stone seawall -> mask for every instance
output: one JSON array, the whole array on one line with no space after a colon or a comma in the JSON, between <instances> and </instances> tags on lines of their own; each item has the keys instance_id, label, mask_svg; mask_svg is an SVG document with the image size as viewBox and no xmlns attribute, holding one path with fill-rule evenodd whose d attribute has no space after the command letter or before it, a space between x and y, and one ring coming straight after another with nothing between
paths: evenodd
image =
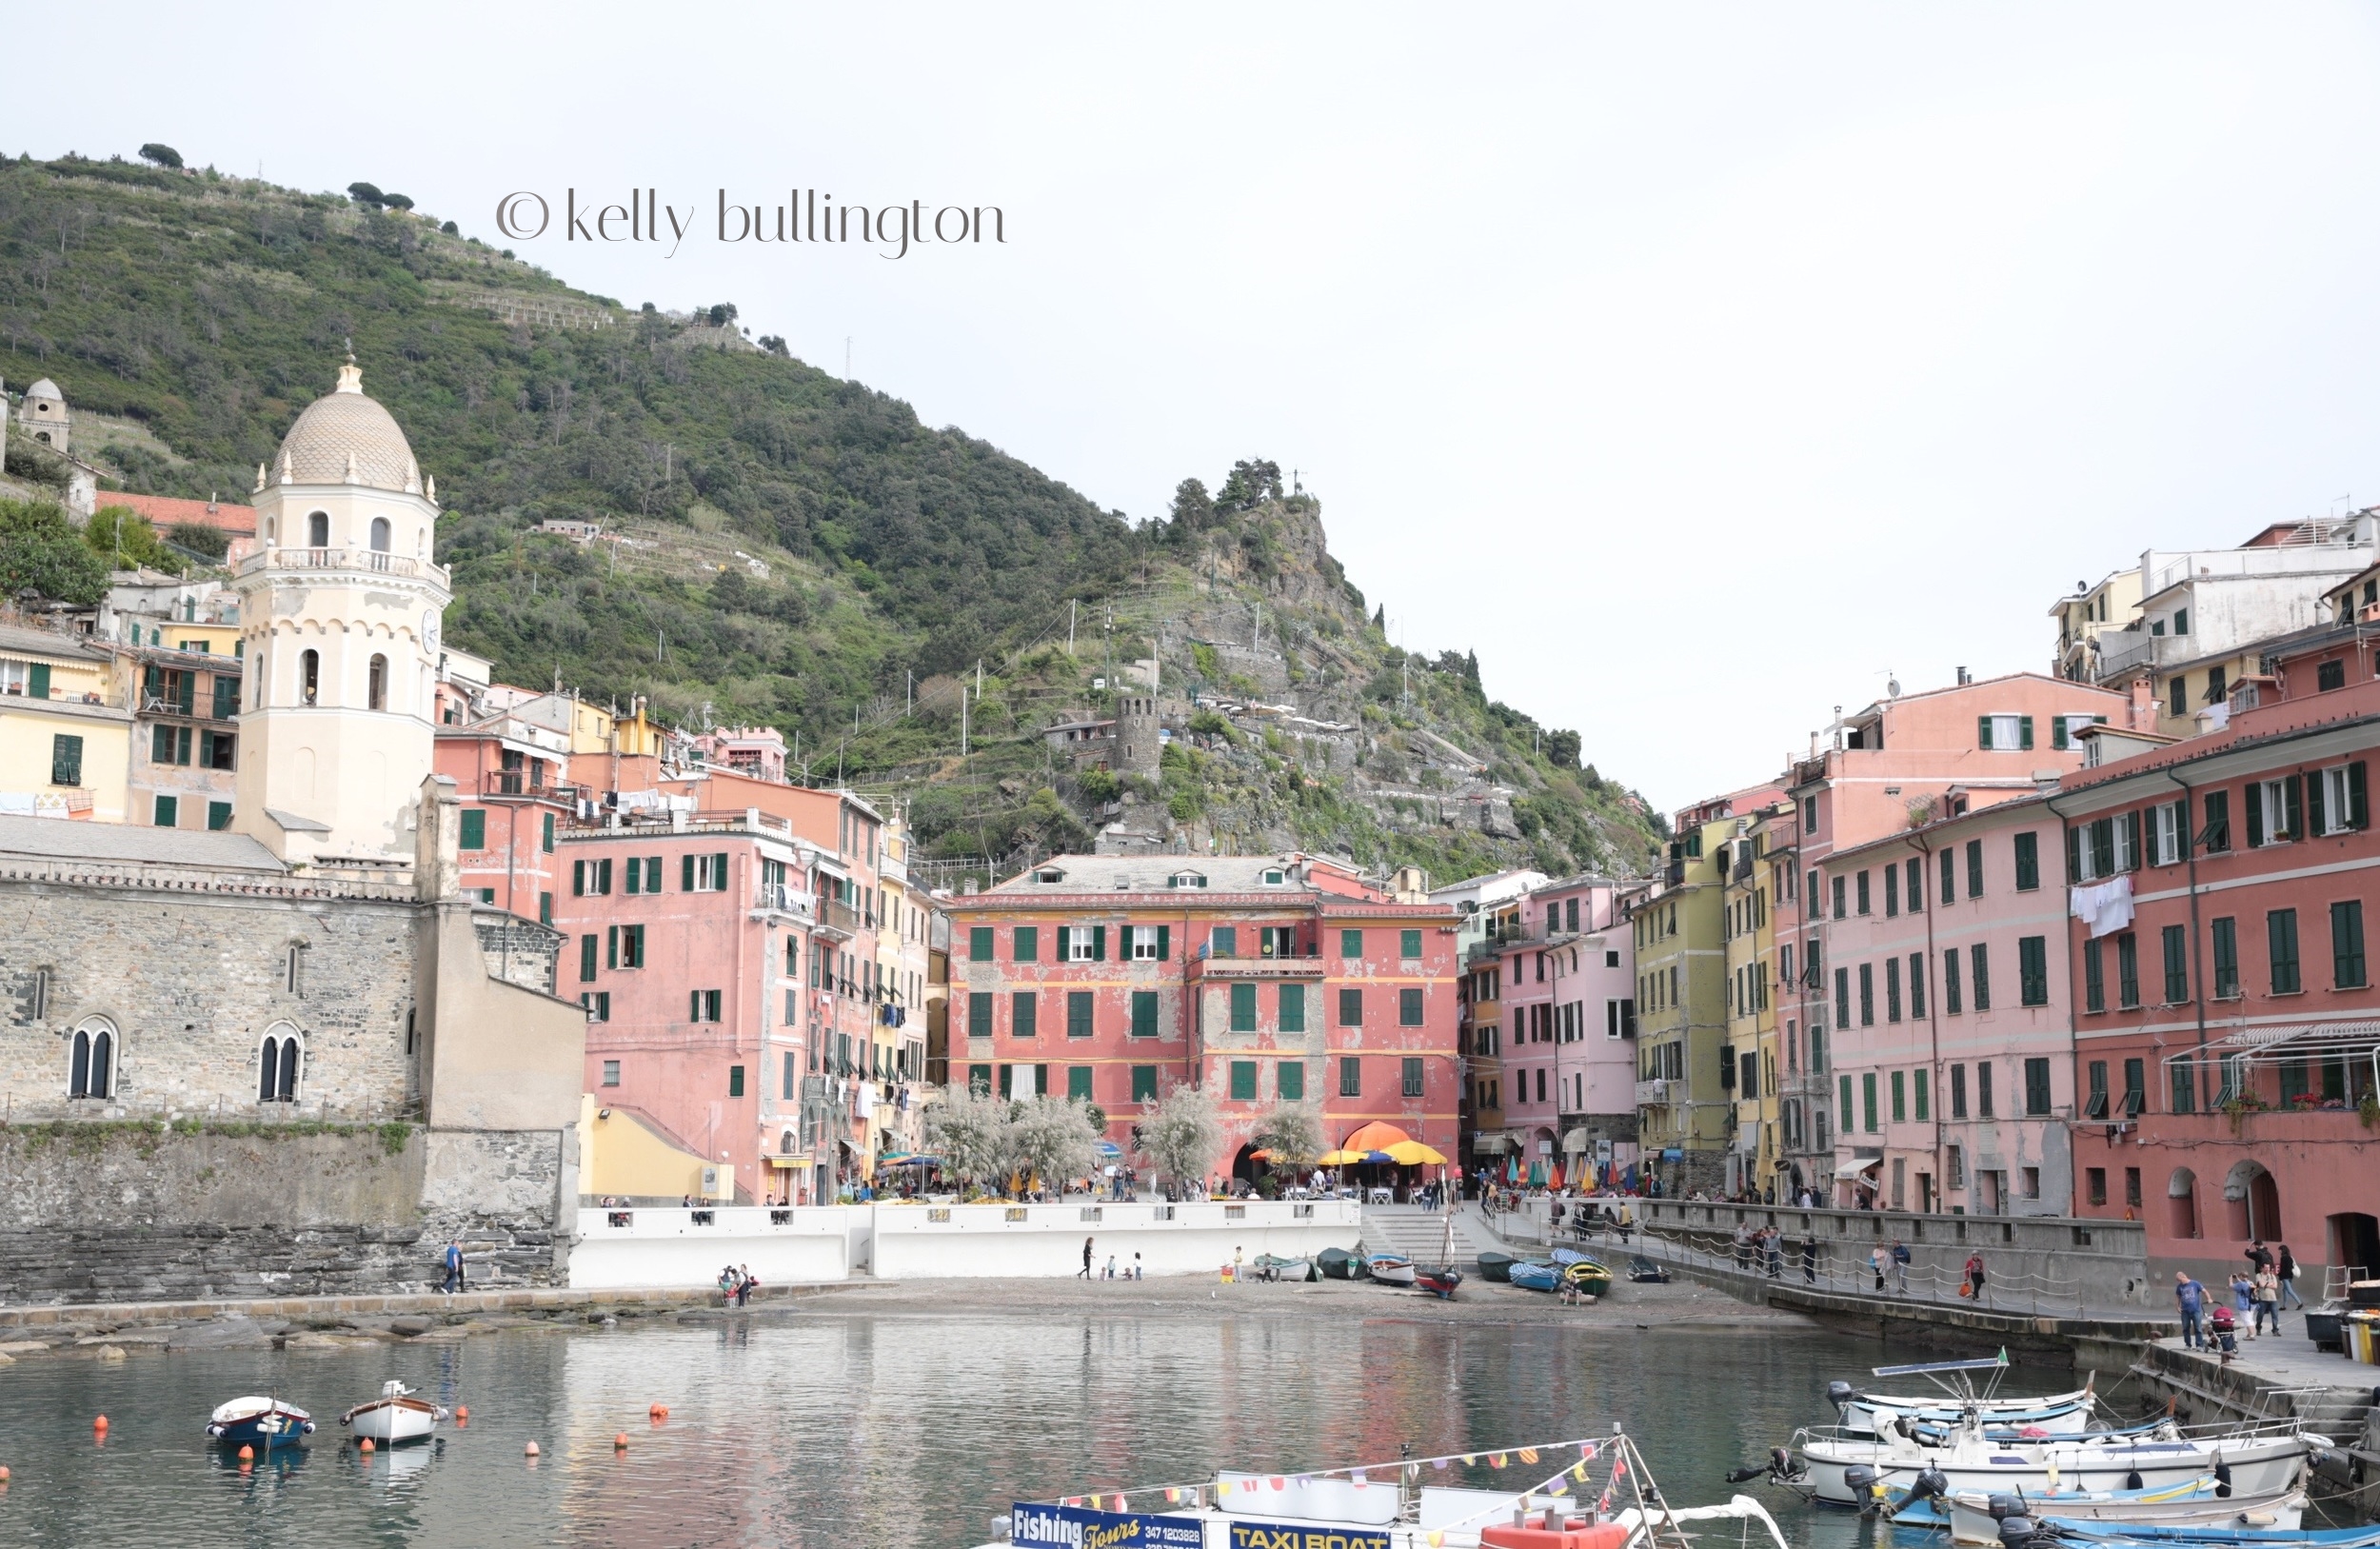
<instances>
[{"instance_id":1,"label":"stone seawall","mask_svg":"<svg viewBox=\"0 0 2380 1549\"><path fill-rule=\"evenodd\" d=\"M575 1192L575 1137L568 1131L427 1131L410 1126L85 1124L0 1128L0 1304L401 1293L435 1287L444 1244L460 1239L473 1286L560 1284L566 1279L567 1239L553 1229L565 1183Z\"/></svg>"}]
</instances>

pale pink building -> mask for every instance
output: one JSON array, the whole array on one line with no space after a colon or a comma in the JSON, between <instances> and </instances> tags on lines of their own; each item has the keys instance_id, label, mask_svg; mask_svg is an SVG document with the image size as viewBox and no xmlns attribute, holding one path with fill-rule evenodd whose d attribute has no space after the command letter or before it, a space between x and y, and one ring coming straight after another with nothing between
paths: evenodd
<instances>
[{"instance_id":1,"label":"pale pink building","mask_svg":"<svg viewBox=\"0 0 2380 1549\"><path fill-rule=\"evenodd\" d=\"M1583 1162L1625 1167L1636 1161L1635 965L1631 932L1619 907L1619 884L1606 879L1582 877L1550 883L1530 892L1517 905L1518 933L1497 943L1493 960L1476 958L1474 968L1491 967L1497 971L1502 1012L1499 1027L1503 1119L1509 1147L1521 1155L1524 1170L1562 1162L1567 1182Z\"/></svg>"},{"instance_id":2,"label":"pale pink building","mask_svg":"<svg viewBox=\"0 0 2380 1549\"><path fill-rule=\"evenodd\" d=\"M1778 1012L1784 1068L1780 1095L1786 1109L1788 1187L1834 1198L1838 1154L1872 1174L1881 1170L1882 1147L1865 1137L1841 1141L1840 1082L1830 1040L1840 1031L1833 1013L1834 910L1827 863L1835 853L2035 793L2038 776L2081 768L2085 756L2080 727L2099 723L2144 729L2153 722L2154 705L2100 688L2029 672L1969 683L1962 668L1960 683L1943 688L1879 701L1836 721L1792 771L1785 794L1798 805L1801 885L1777 901L1775 926L1780 970L1792 966Z\"/></svg>"},{"instance_id":3,"label":"pale pink building","mask_svg":"<svg viewBox=\"0 0 2380 1549\"><path fill-rule=\"evenodd\" d=\"M1835 852L1816 869L1829 908L1823 960L1835 1140L1834 1202L1841 1206L1989 1215L2065 1215L2073 1194L2073 1037L2065 946L2064 827L2044 790Z\"/></svg>"}]
</instances>

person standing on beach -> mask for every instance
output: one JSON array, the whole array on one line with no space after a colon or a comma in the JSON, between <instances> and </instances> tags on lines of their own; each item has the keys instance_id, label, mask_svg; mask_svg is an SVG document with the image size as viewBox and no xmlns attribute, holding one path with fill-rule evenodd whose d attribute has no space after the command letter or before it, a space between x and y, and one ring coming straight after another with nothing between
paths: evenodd
<instances>
[{"instance_id":1,"label":"person standing on beach","mask_svg":"<svg viewBox=\"0 0 2380 1549\"><path fill-rule=\"evenodd\" d=\"M1082 1266L1079 1277L1088 1281L1092 1279L1092 1269L1094 1254L1094 1238L1086 1237L1082 1249Z\"/></svg>"}]
</instances>

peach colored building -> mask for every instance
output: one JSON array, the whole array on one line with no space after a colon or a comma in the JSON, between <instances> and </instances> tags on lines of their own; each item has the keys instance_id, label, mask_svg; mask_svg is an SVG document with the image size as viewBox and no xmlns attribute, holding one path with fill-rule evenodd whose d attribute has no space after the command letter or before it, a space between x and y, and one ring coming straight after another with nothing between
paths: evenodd
<instances>
[{"instance_id":1,"label":"peach colored building","mask_svg":"<svg viewBox=\"0 0 2380 1549\"><path fill-rule=\"evenodd\" d=\"M1775 902L1778 973L1786 991L1778 1005L1782 1122L1788 1136L1784 1178L1788 1196L1809 1191L1822 1201L1835 1198L1841 1122L1839 1082L1832 1062L1834 923L1852 918L1852 876L1828 869L1829 857L1925 824L1942 821L2035 793L2043 780L2082 766L2086 725L2146 725L2154 707L2088 685L2028 672L1972 683L1961 669L1961 682L1943 688L1879 701L1836 721L1789 774L1785 794L1798 805L1799 884ZM1842 1165L1873 1174L1883 1166L1883 1146L1861 1132L1840 1153ZM1839 910L1831 896L1838 879L1848 897Z\"/></svg>"},{"instance_id":2,"label":"peach colored building","mask_svg":"<svg viewBox=\"0 0 2380 1549\"><path fill-rule=\"evenodd\" d=\"M1547 1175L1558 1162L1569 1183L1584 1166L1625 1168L1636 1162L1635 957L1619 884L1607 879L1580 877L1546 884L1518 901L1515 930L1474 960L1473 974L1493 973L1501 1009L1497 1048L1505 1144L1499 1151L1518 1155L1523 1176Z\"/></svg>"}]
</instances>

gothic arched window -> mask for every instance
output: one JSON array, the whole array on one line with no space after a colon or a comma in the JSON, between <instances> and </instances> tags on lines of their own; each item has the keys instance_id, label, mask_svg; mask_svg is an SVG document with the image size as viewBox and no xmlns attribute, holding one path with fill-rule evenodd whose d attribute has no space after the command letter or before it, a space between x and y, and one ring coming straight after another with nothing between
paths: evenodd
<instances>
[{"instance_id":1,"label":"gothic arched window","mask_svg":"<svg viewBox=\"0 0 2380 1549\"><path fill-rule=\"evenodd\" d=\"M116 1040L112 1024L103 1019L93 1019L76 1029L72 1036L69 1097L76 1099L106 1099L111 1095Z\"/></svg>"},{"instance_id":2,"label":"gothic arched window","mask_svg":"<svg viewBox=\"0 0 2380 1549\"><path fill-rule=\"evenodd\" d=\"M308 649L300 654L300 703L307 705L318 704L320 661L318 650Z\"/></svg>"},{"instance_id":3,"label":"gothic arched window","mask_svg":"<svg viewBox=\"0 0 2380 1549\"><path fill-rule=\"evenodd\" d=\"M280 1023L268 1031L261 1045L258 1060L260 1102L296 1102L302 1057L302 1035L288 1023Z\"/></svg>"},{"instance_id":4,"label":"gothic arched window","mask_svg":"<svg viewBox=\"0 0 2380 1549\"><path fill-rule=\"evenodd\" d=\"M369 526L369 546L375 552L384 554L389 551L390 534L390 525L385 517L375 517Z\"/></svg>"}]
</instances>

